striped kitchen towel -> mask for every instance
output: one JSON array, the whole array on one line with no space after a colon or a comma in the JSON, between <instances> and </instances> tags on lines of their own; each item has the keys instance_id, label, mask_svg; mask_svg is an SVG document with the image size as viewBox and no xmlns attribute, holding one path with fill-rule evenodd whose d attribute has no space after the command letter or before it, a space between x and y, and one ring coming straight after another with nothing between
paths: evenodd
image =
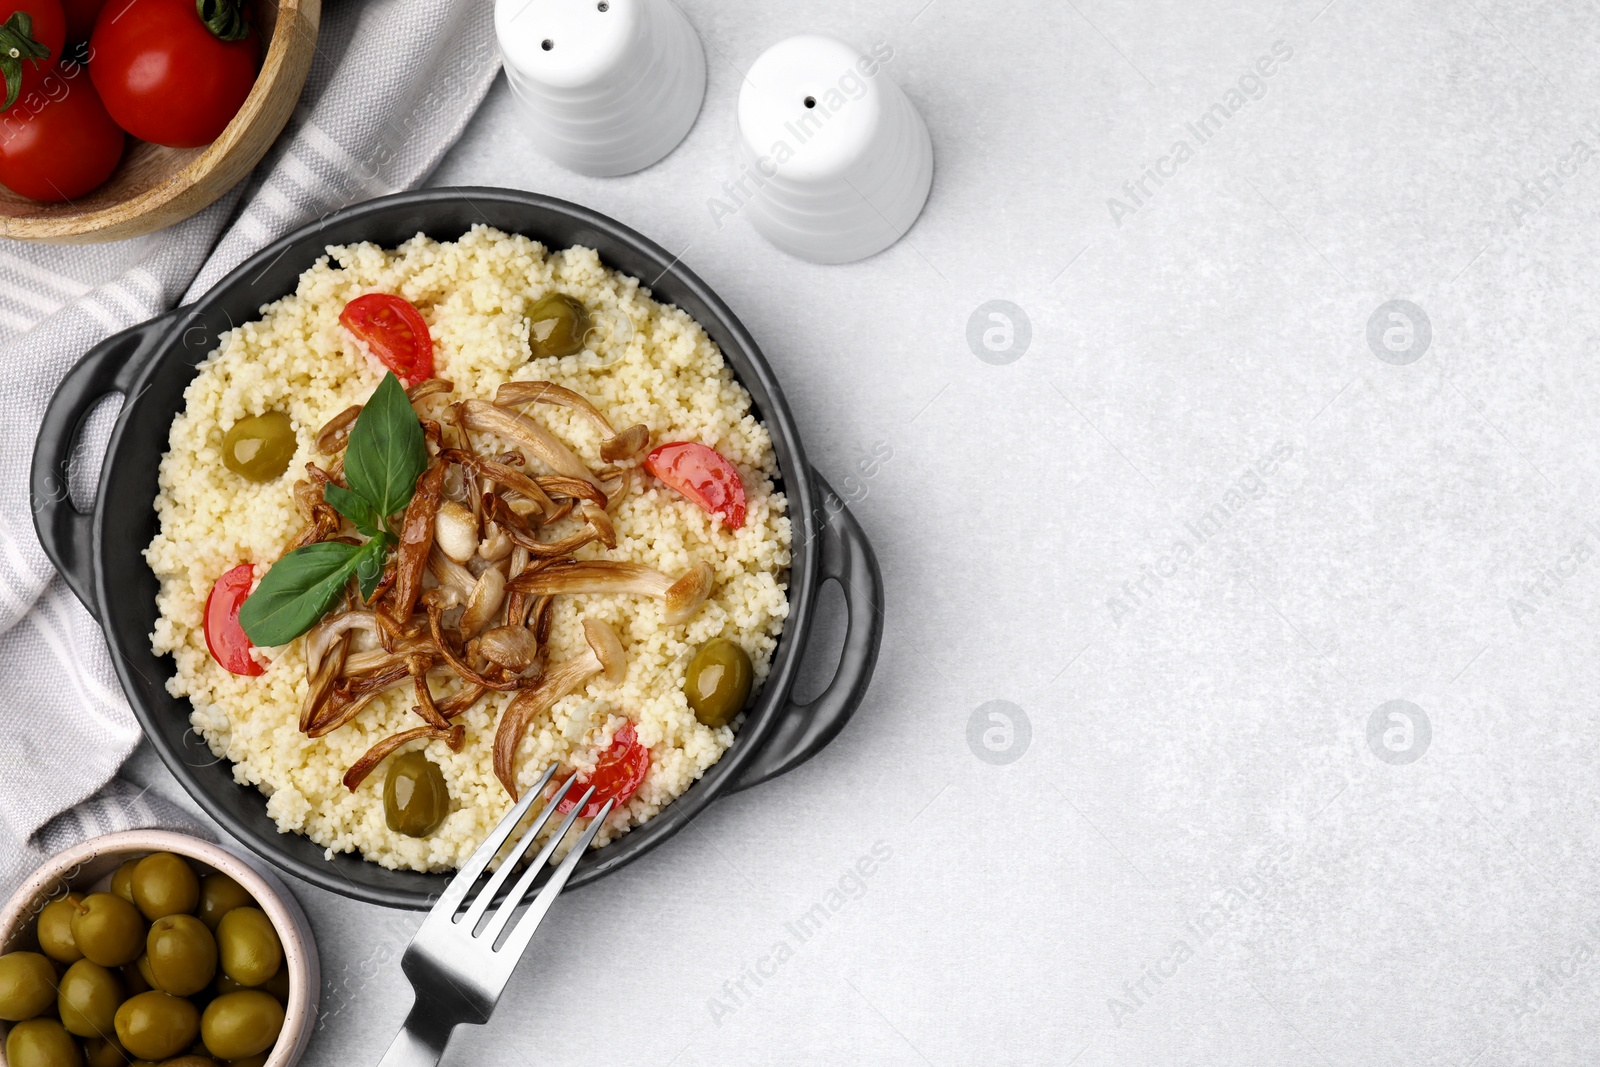
<instances>
[{"instance_id":1,"label":"striped kitchen towel","mask_svg":"<svg viewBox=\"0 0 1600 1067\"><path fill-rule=\"evenodd\" d=\"M0 730L0 856L17 855L31 837L38 848L89 828L82 820L50 821L103 789L140 739L97 626L54 573L34 535L27 469L45 405L67 369L100 339L199 295L261 246L333 209L420 183L469 121L499 69L491 0L328 0L307 85L288 128L248 182L205 211L156 235L117 243L63 248L0 240L0 372L14 392L0 411L0 690L10 694ZM69 488L80 507L93 497L103 447L119 401L111 398L89 418Z\"/></svg>"},{"instance_id":2,"label":"striped kitchen towel","mask_svg":"<svg viewBox=\"0 0 1600 1067\"><path fill-rule=\"evenodd\" d=\"M59 814L15 847L0 849L0 899L8 898L28 876L51 856L74 844L89 838L129 829L158 828L174 830L209 838L215 837L192 816L167 799L120 778L113 779L87 799Z\"/></svg>"}]
</instances>

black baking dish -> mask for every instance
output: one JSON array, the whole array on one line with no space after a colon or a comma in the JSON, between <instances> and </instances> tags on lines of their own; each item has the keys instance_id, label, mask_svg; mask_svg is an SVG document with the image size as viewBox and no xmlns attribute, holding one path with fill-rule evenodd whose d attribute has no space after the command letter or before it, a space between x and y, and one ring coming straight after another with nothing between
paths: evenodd
<instances>
[{"instance_id":1,"label":"black baking dish","mask_svg":"<svg viewBox=\"0 0 1600 1067\"><path fill-rule=\"evenodd\" d=\"M808 465L793 417L756 343L727 306L674 256L626 226L583 207L537 194L491 188L444 188L404 193L356 205L296 231L245 262L196 302L111 337L87 353L65 378L46 412L33 461L31 485L38 534L48 555L105 632L119 676L141 726L166 764L202 808L232 833L273 863L332 892L391 907L426 908L450 877L391 870L348 853L325 859L324 849L303 836L278 832L257 789L235 783L229 761L216 759L190 725L190 705L164 689L173 664L150 651L158 582L141 555L156 531L157 472L184 390L225 329L257 317L261 306L294 290L298 276L331 246L368 241L390 248L420 233L450 241L480 223L528 236L552 248L592 246L607 266L639 278L660 301L676 304L699 322L719 346L771 434L794 527L788 618L768 679L730 750L697 783L649 822L583 858L570 883L578 886L615 870L661 843L716 799L788 771L816 753L837 734L865 695L883 631L882 583L872 550L849 510ZM813 624L820 584L838 580L849 617L840 663L827 689L807 705L789 698ZM110 437L92 512L80 514L65 493L67 462L87 415L101 398L116 391L126 398Z\"/></svg>"}]
</instances>

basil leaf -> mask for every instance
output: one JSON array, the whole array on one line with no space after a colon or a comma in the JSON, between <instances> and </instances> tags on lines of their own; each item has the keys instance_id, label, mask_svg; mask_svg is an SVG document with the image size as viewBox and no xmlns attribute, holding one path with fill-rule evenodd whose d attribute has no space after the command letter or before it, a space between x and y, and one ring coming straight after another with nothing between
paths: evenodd
<instances>
[{"instance_id":1,"label":"basil leaf","mask_svg":"<svg viewBox=\"0 0 1600 1067\"><path fill-rule=\"evenodd\" d=\"M372 504L364 497L329 481L324 488L324 499L341 515L353 523L360 532L370 537L376 537L385 531L383 519L375 511Z\"/></svg>"},{"instance_id":2,"label":"basil leaf","mask_svg":"<svg viewBox=\"0 0 1600 1067\"><path fill-rule=\"evenodd\" d=\"M332 483L324 486L324 499L371 540L360 546L336 541L315 544L293 551L274 564L255 591L240 608L239 621L248 638L258 646L280 646L308 631L332 606L354 574L363 598L370 601L381 579L388 550L394 539L385 526L388 517L406 508L429 459L421 424L397 378L389 372L364 406L351 431L343 464L348 490Z\"/></svg>"},{"instance_id":3,"label":"basil leaf","mask_svg":"<svg viewBox=\"0 0 1600 1067\"><path fill-rule=\"evenodd\" d=\"M387 374L364 406L351 431L344 459L345 478L351 490L365 498L381 520L403 510L411 499L417 479L427 467L429 458L421 424L399 381L392 372Z\"/></svg>"},{"instance_id":4,"label":"basil leaf","mask_svg":"<svg viewBox=\"0 0 1600 1067\"><path fill-rule=\"evenodd\" d=\"M355 573L363 602L370 602L383 574L387 553L391 539L388 533L381 531L363 546L357 559Z\"/></svg>"},{"instance_id":5,"label":"basil leaf","mask_svg":"<svg viewBox=\"0 0 1600 1067\"><path fill-rule=\"evenodd\" d=\"M331 540L295 549L275 563L240 609L239 622L252 643L258 646L276 646L285 644L309 630L332 606L357 566L364 547Z\"/></svg>"}]
</instances>

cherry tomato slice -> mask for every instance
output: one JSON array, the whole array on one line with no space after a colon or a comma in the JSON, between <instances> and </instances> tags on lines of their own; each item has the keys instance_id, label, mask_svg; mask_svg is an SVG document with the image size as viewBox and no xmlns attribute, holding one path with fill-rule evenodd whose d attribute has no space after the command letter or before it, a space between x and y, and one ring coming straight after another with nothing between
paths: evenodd
<instances>
[{"instance_id":1,"label":"cherry tomato slice","mask_svg":"<svg viewBox=\"0 0 1600 1067\"><path fill-rule=\"evenodd\" d=\"M675 442L659 446L646 457L645 466L656 477L683 496L712 514L720 516L727 527L737 530L743 525L746 513L746 497L740 475L732 463L712 448L696 442Z\"/></svg>"},{"instance_id":2,"label":"cherry tomato slice","mask_svg":"<svg viewBox=\"0 0 1600 1067\"><path fill-rule=\"evenodd\" d=\"M595 793L580 814L579 818L594 818L607 800L614 800L613 811L630 800L647 775L650 763L649 749L638 743L634 725L630 721L615 733L611 745L599 758L594 771L587 777L580 776L567 795L558 806L558 812L565 814L572 810L589 786L594 786ZM558 790L564 781L556 784Z\"/></svg>"},{"instance_id":3,"label":"cherry tomato slice","mask_svg":"<svg viewBox=\"0 0 1600 1067\"><path fill-rule=\"evenodd\" d=\"M259 676L265 669L249 654L253 646L238 621L240 607L250 594L254 579L254 567L250 564L241 564L223 574L215 583L207 599L204 614L204 631L208 649L215 660L227 670L236 675Z\"/></svg>"},{"instance_id":4,"label":"cherry tomato slice","mask_svg":"<svg viewBox=\"0 0 1600 1067\"><path fill-rule=\"evenodd\" d=\"M427 324L415 307L400 296L382 293L369 293L350 301L341 312L340 322L370 349L408 388L434 376L434 348Z\"/></svg>"}]
</instances>

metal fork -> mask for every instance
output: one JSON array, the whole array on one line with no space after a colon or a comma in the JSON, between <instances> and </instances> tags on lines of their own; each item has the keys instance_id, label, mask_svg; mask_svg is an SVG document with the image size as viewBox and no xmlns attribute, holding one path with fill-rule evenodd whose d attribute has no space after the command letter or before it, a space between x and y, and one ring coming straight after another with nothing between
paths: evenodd
<instances>
[{"instance_id":1,"label":"metal fork","mask_svg":"<svg viewBox=\"0 0 1600 1067\"><path fill-rule=\"evenodd\" d=\"M577 779L573 774L557 791L462 915L456 914L474 884L549 783L558 766L552 765L504 818L461 869L429 913L403 955L400 965L414 988L415 1000L402 1028L381 1060L380 1067L432 1067L438 1063L456 1025L486 1023L535 931L611 812L613 801L607 801L539 893L519 916L515 912L540 872L595 793L590 786L516 882L504 901L484 923L496 895Z\"/></svg>"}]
</instances>

